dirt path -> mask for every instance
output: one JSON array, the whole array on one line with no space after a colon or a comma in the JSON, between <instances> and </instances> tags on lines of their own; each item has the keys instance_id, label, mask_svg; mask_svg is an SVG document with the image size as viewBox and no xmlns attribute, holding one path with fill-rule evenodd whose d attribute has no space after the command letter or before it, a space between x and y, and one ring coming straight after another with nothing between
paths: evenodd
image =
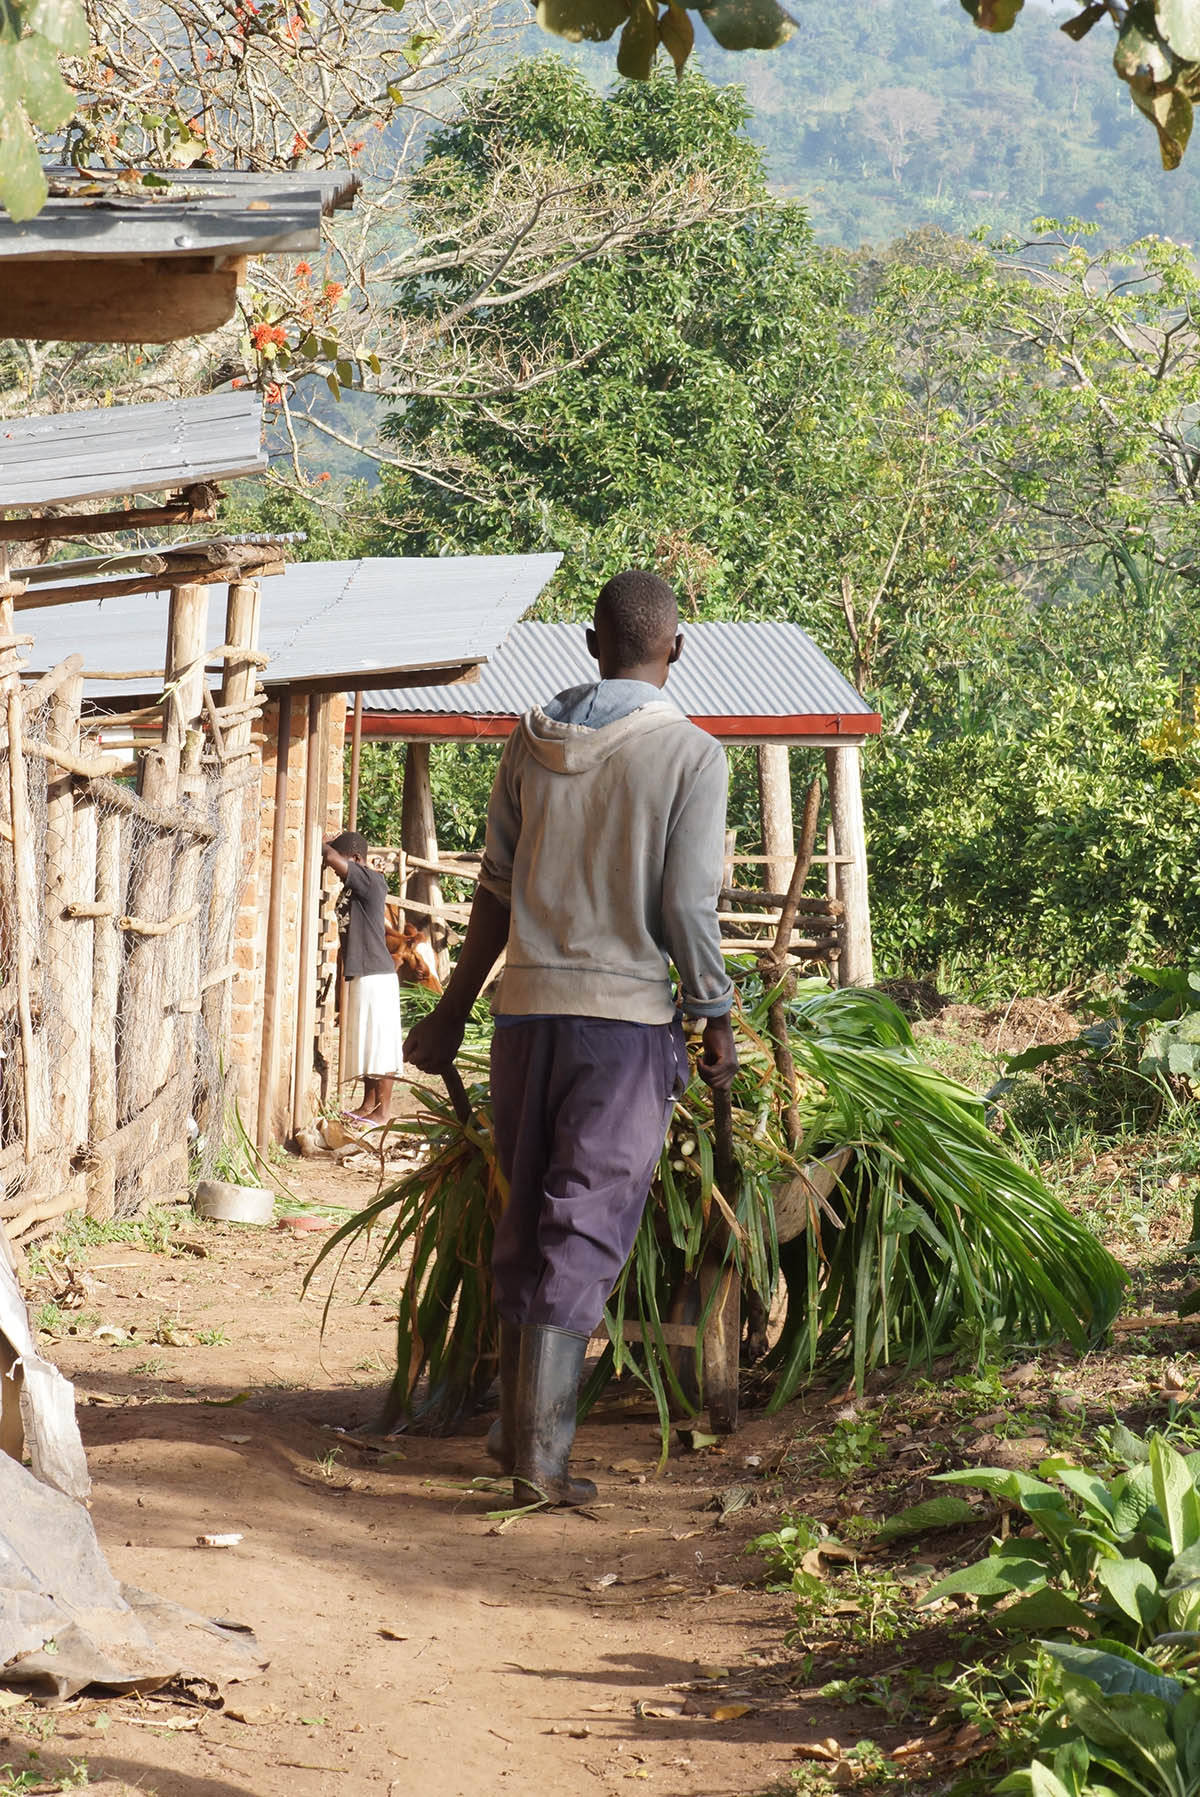
<instances>
[{"instance_id":1,"label":"dirt path","mask_svg":"<svg viewBox=\"0 0 1200 1797\"><path fill-rule=\"evenodd\" d=\"M738 1668L768 1665L779 1653L787 1606L750 1587L742 1545L764 1522L752 1507L721 1526L712 1495L735 1483L759 1484L788 1441L779 1424L750 1424L724 1453L676 1457L657 1475L657 1431L650 1413L613 1407L580 1430L578 1461L601 1485L593 1515L537 1515L500 1532L486 1512L504 1499L468 1489L487 1470L481 1418L471 1435L442 1441L408 1438L368 1453L334 1432L371 1419L392 1351L394 1286L371 1305L353 1305L362 1259L347 1267L322 1348L318 1302L297 1300L316 1237L208 1226L184 1217L168 1256L109 1241L77 1257L87 1295L50 1350L76 1383L100 1537L118 1577L254 1629L270 1665L263 1678L227 1692L224 1712L88 1700L60 1714L35 1763L52 1772L83 1759L94 1791L218 1797L420 1792L425 1797L623 1791L632 1780L669 1797L756 1797L785 1775L796 1735L834 1726L791 1701L716 1721L704 1711L739 1707ZM307 1199L355 1204L372 1190L365 1179L304 1171ZM0 1759L20 1769L32 1744L24 1712L1 1721ZM206 1552L193 1545L199 1533L242 1532L236 1549ZM106 1325L127 1333L127 1342L94 1334ZM170 1733L147 1721L195 1722Z\"/></svg>"}]
</instances>

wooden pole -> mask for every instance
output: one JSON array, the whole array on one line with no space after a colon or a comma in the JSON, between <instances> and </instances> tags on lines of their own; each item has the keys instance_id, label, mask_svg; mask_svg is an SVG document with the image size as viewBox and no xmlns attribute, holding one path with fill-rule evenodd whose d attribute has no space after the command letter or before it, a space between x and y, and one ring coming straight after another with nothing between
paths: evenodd
<instances>
[{"instance_id":1,"label":"wooden pole","mask_svg":"<svg viewBox=\"0 0 1200 1797\"><path fill-rule=\"evenodd\" d=\"M253 720L247 708L254 699L257 668L256 659L260 612L260 589L255 580L232 584L228 589L225 622L225 643L245 647L246 656L226 659L220 695L221 709L238 709L239 715L225 728L218 805L219 837L214 860L207 939L207 963L202 976L202 1016L208 1039L224 1056L226 1077L229 1073L227 1046L231 1032L235 941L244 864L244 840L249 788L230 779L229 766L239 764L252 745ZM223 1128L224 1117L213 1113L223 1108L224 1093L207 1094L202 1127ZM223 970L223 978L211 979L212 974Z\"/></svg>"},{"instance_id":2,"label":"wooden pole","mask_svg":"<svg viewBox=\"0 0 1200 1797\"><path fill-rule=\"evenodd\" d=\"M9 790L15 883L15 968L22 1061L22 1080L24 1119L24 1156L27 1167L33 1162L42 1136L44 1122L33 1028L31 991L34 941L36 934L36 872L23 749L23 719L19 685L9 687L7 711L8 721Z\"/></svg>"},{"instance_id":3,"label":"wooden pole","mask_svg":"<svg viewBox=\"0 0 1200 1797\"><path fill-rule=\"evenodd\" d=\"M410 742L406 749L402 804L402 847L404 854L437 864L437 844L430 771L429 744ZM440 882L435 875L421 871L409 871L405 896L427 905L432 944L437 958L439 976L444 982L449 974L449 959L442 920L442 894ZM419 913L415 919L419 925L423 920Z\"/></svg>"},{"instance_id":4,"label":"wooden pole","mask_svg":"<svg viewBox=\"0 0 1200 1797\"><path fill-rule=\"evenodd\" d=\"M837 899L838 888L836 854L836 839L831 816L827 821L825 835L826 850L825 867L825 886L827 901L831 903L837 903L842 910L841 901ZM840 972L841 953L840 941L838 946L830 952L831 983L839 987L843 983Z\"/></svg>"},{"instance_id":5,"label":"wooden pole","mask_svg":"<svg viewBox=\"0 0 1200 1797\"><path fill-rule=\"evenodd\" d=\"M322 801L328 773L328 718L330 703L328 696L310 695L308 702L308 727L305 770L304 820L299 887L300 918L296 1032L294 1044L291 1123L294 1134L307 1124L314 1060L316 996L316 943L319 933Z\"/></svg>"},{"instance_id":6,"label":"wooden pole","mask_svg":"<svg viewBox=\"0 0 1200 1797\"><path fill-rule=\"evenodd\" d=\"M847 857L838 863L838 893L845 905L842 951L839 967L840 983L849 986L870 985L874 979L868 888L868 870L861 784L860 751L858 745L847 745L825 750L833 826L839 857Z\"/></svg>"},{"instance_id":7,"label":"wooden pole","mask_svg":"<svg viewBox=\"0 0 1200 1797\"><path fill-rule=\"evenodd\" d=\"M789 752L787 744L765 743L757 746L757 759L763 851L768 858L765 885L777 891L785 888L795 857L795 849Z\"/></svg>"},{"instance_id":8,"label":"wooden pole","mask_svg":"<svg viewBox=\"0 0 1200 1797\"><path fill-rule=\"evenodd\" d=\"M280 973L284 866L286 849L286 824L291 735L291 691L285 690L280 698L276 743L275 780L270 879L264 964L264 1018L256 1126L256 1146L264 1151L272 1139L273 1105L276 1083L282 984Z\"/></svg>"},{"instance_id":9,"label":"wooden pole","mask_svg":"<svg viewBox=\"0 0 1200 1797\"><path fill-rule=\"evenodd\" d=\"M95 902L110 911L110 920L98 919L94 932L92 971L92 1027L90 1047L89 1135L91 1146L87 1203L88 1215L106 1222L115 1215L115 1159L109 1144L118 1124L116 1023L121 973L122 943L114 922L120 903L120 880L122 819L120 813L104 812L97 818L96 841Z\"/></svg>"},{"instance_id":10,"label":"wooden pole","mask_svg":"<svg viewBox=\"0 0 1200 1797\"><path fill-rule=\"evenodd\" d=\"M363 694L361 689L355 692L354 701L349 787L347 828L352 831L357 829L360 777L361 750L363 712Z\"/></svg>"},{"instance_id":11,"label":"wooden pole","mask_svg":"<svg viewBox=\"0 0 1200 1797\"><path fill-rule=\"evenodd\" d=\"M50 1068L50 1110L60 1166L58 1177L64 1189L76 1189L81 1203L86 1195L83 1176L70 1170L88 1140L92 963L92 926L69 915L70 902L94 891L95 806L85 794L78 804L70 777L59 774L48 781L45 865L46 984L49 1002L62 1034L56 1064ZM47 735L51 745L72 753L78 751L83 680L76 672L63 679L50 697Z\"/></svg>"}]
</instances>

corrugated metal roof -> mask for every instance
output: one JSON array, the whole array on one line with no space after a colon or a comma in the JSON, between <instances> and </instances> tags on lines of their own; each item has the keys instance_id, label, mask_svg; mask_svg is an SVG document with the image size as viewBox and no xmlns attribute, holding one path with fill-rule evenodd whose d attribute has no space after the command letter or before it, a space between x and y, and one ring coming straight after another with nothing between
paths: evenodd
<instances>
[{"instance_id":1,"label":"corrugated metal roof","mask_svg":"<svg viewBox=\"0 0 1200 1797\"><path fill-rule=\"evenodd\" d=\"M485 661L524 612L533 605L561 559L558 555L424 558L388 558L293 564L261 585L260 649L271 658L262 678L267 686L331 683L351 691L368 680ZM75 651L84 653L88 667L129 671L162 666L167 618L165 592L67 604L22 614L22 627L34 635L29 671L44 671ZM90 682L85 690L88 698L154 696L161 688L161 679L127 682ZM208 642L223 642L224 608L222 588L211 589Z\"/></svg>"},{"instance_id":2,"label":"corrugated metal roof","mask_svg":"<svg viewBox=\"0 0 1200 1797\"><path fill-rule=\"evenodd\" d=\"M209 481L223 481L264 472L268 460L262 444L262 403L257 393L232 390L196 398L0 421L0 508L71 503L171 489Z\"/></svg>"},{"instance_id":3,"label":"corrugated metal roof","mask_svg":"<svg viewBox=\"0 0 1200 1797\"><path fill-rule=\"evenodd\" d=\"M51 193L38 216L18 223L0 211L0 259L33 258L265 254L319 247L321 216L350 203L359 183L349 170L275 172L187 170L149 170L163 186L120 185L110 171L52 167L45 169Z\"/></svg>"},{"instance_id":4,"label":"corrugated metal roof","mask_svg":"<svg viewBox=\"0 0 1200 1797\"><path fill-rule=\"evenodd\" d=\"M685 623L683 656L670 673L667 691L689 716L715 718L862 717L864 730L878 727L877 715L801 627L785 621ZM583 624L528 622L516 626L476 682L463 685L364 692L365 713L456 716L517 716L561 690L596 679L596 665L588 653Z\"/></svg>"}]
</instances>

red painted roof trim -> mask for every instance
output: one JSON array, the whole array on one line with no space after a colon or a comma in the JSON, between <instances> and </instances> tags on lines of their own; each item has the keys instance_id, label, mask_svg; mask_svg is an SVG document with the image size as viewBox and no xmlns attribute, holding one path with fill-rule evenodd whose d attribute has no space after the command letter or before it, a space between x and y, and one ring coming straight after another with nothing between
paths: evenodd
<instances>
[{"instance_id":1,"label":"red painted roof trim","mask_svg":"<svg viewBox=\"0 0 1200 1797\"><path fill-rule=\"evenodd\" d=\"M693 716L690 720L711 734L721 738L860 736L878 734L882 728L880 714L800 714L788 716ZM520 721L512 714L474 714L390 713L363 711L363 735L375 738L390 737L433 741L506 739ZM347 717L347 735L352 734L353 715Z\"/></svg>"}]
</instances>

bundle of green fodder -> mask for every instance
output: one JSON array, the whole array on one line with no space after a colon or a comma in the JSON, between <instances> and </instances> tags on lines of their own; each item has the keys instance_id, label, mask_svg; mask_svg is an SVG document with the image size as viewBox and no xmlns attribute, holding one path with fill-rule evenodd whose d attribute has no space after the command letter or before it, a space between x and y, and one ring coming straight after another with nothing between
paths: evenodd
<instances>
[{"instance_id":1,"label":"bundle of green fodder","mask_svg":"<svg viewBox=\"0 0 1200 1797\"><path fill-rule=\"evenodd\" d=\"M677 1108L637 1241L605 1314L611 1344L586 1394L593 1397L613 1368L628 1366L651 1387L661 1414L695 1407L695 1384L683 1379L661 1328L673 1298L707 1253L733 1259L744 1283L770 1302L781 1276L787 1284L787 1316L765 1364L773 1379L771 1408L784 1404L818 1371L851 1370L858 1384L881 1363L923 1363L966 1339L1034 1345L1061 1338L1081 1347L1103 1335L1116 1313L1125 1277L1119 1266L1022 1158L989 1129L982 1101L920 1060L907 1020L883 994L804 981L787 1007L803 1146L793 1154L785 1134L786 1091L766 1032L769 995L744 981L737 1027L741 1065L732 1091L738 1189L722 1192L715 1178L711 1094L695 1079ZM308 1278L341 1244L380 1226L384 1232L371 1281L398 1262L406 1266L399 1309L397 1369L386 1408L386 1423L448 1430L480 1401L495 1373L496 1332L487 1277L494 1224L504 1199L504 1179L496 1165L486 1087L475 1084L469 1123L431 1092L425 1113L399 1126L422 1140L426 1159L331 1236ZM781 1247L776 1236L775 1196L811 1159L843 1147L850 1156L830 1197L813 1203L807 1228ZM635 1316L642 1324L643 1344L625 1344L622 1324Z\"/></svg>"}]
</instances>

